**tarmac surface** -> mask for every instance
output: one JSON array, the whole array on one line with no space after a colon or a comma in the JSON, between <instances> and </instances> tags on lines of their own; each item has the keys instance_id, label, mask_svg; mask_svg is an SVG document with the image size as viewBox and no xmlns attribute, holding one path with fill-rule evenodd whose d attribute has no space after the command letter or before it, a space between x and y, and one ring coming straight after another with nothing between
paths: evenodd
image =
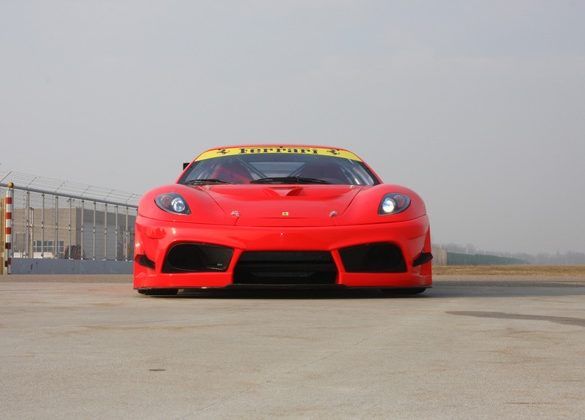
<instances>
[{"instance_id":1,"label":"tarmac surface","mask_svg":"<svg viewBox=\"0 0 585 420\"><path fill-rule=\"evenodd\" d=\"M419 297L385 296L375 290L335 291L264 291L191 293L169 298L141 296L132 290L129 276L13 276L0 278L0 418L23 419L135 418L140 419L315 418L480 419L505 418L582 419L585 412L585 278L435 277L435 287Z\"/></svg>"}]
</instances>

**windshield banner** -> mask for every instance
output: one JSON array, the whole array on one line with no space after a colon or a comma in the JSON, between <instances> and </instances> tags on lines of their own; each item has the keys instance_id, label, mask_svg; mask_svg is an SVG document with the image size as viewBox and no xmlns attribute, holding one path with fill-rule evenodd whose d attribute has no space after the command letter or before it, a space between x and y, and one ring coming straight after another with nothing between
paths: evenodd
<instances>
[{"instance_id":1,"label":"windshield banner","mask_svg":"<svg viewBox=\"0 0 585 420\"><path fill-rule=\"evenodd\" d=\"M194 161L200 161L218 157L240 155L269 154L292 154L315 155L319 155L336 157L344 159L349 159L362 162L359 157L353 153L349 151L341 149L320 147L278 146L254 146L252 147L236 147L216 149L210 150L198 156Z\"/></svg>"}]
</instances>

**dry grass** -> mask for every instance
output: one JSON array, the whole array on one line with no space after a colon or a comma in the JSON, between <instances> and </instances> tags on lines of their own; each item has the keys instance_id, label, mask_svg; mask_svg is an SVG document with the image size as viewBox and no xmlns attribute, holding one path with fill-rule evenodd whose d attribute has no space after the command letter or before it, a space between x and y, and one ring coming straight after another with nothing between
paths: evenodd
<instances>
[{"instance_id":1,"label":"dry grass","mask_svg":"<svg viewBox=\"0 0 585 420\"><path fill-rule=\"evenodd\" d=\"M487 265L485 266L433 266L433 274L438 275L464 276L471 275L476 275L514 276L536 276L559 277L581 277L585 278L585 265L577 266L551 266L529 265L505 265L501 266L495 265Z\"/></svg>"}]
</instances>

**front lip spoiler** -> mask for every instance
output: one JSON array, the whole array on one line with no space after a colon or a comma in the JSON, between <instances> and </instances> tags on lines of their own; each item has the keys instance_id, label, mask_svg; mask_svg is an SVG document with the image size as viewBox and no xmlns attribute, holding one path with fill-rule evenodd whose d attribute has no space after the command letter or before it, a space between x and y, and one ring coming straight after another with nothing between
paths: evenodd
<instances>
[{"instance_id":1,"label":"front lip spoiler","mask_svg":"<svg viewBox=\"0 0 585 420\"><path fill-rule=\"evenodd\" d=\"M377 289L396 290L396 291L412 289L417 289L422 287L426 288L430 288L433 286L414 286L410 288L409 287L387 286L366 286L362 287L350 286L339 284L317 284L313 285L309 284L233 284L223 287L186 287L178 288L179 290L190 291L214 291L247 290L331 290L368 290Z\"/></svg>"}]
</instances>

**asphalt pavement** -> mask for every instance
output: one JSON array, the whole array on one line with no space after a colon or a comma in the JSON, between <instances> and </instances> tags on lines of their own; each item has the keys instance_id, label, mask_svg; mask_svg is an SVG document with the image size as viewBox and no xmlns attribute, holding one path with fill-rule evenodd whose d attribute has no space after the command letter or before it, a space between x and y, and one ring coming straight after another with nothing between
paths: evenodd
<instances>
[{"instance_id":1,"label":"asphalt pavement","mask_svg":"<svg viewBox=\"0 0 585 420\"><path fill-rule=\"evenodd\" d=\"M147 297L133 292L129 277L79 276L13 276L0 278L0 418L13 419L94 419L131 418L142 419L385 418L410 419L583 418L585 411L585 278L452 278L445 276L436 279L436 287L417 297L385 296L375 290L337 291L260 291L191 293L169 298Z\"/></svg>"}]
</instances>

